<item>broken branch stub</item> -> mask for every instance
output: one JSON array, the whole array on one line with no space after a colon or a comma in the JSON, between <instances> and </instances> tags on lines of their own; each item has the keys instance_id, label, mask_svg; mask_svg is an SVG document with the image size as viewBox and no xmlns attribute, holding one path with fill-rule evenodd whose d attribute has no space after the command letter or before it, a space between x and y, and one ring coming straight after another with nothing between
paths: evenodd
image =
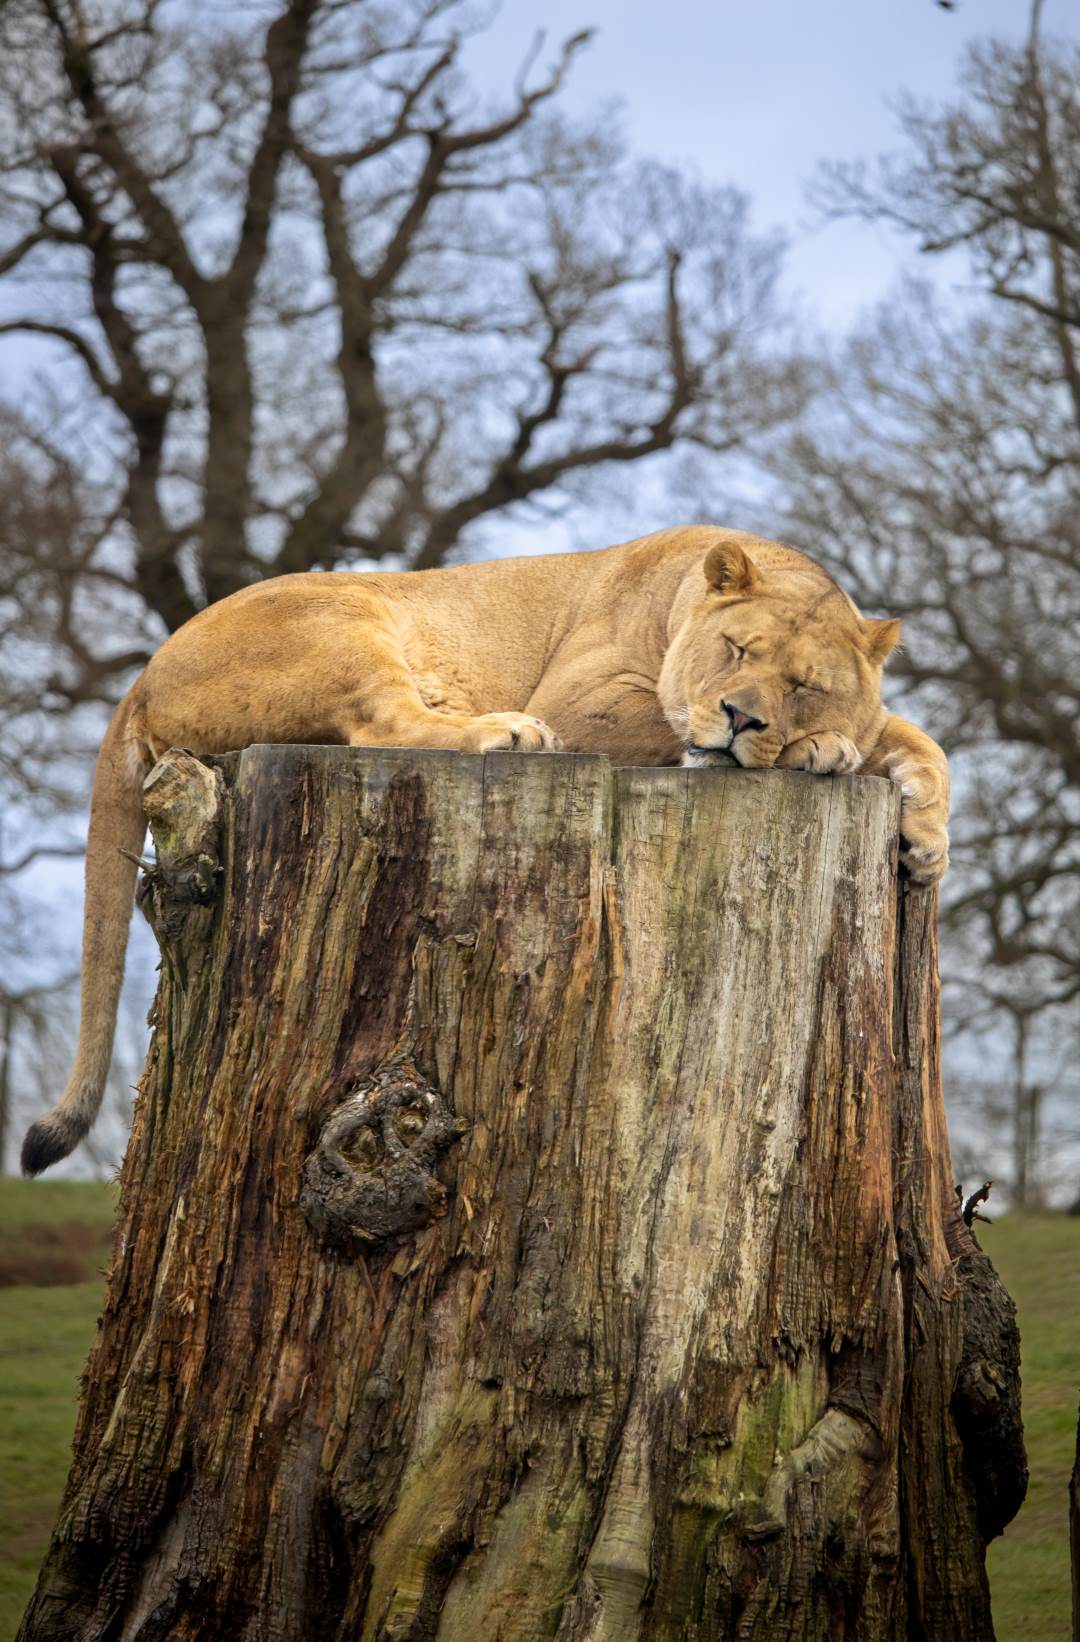
<instances>
[{"instance_id":1,"label":"broken branch stub","mask_svg":"<svg viewBox=\"0 0 1080 1642\"><path fill-rule=\"evenodd\" d=\"M221 773L185 750L173 749L162 757L149 772L143 784L143 804L156 849L156 865L145 874L140 890L140 903L161 939L175 936L190 908L208 904L214 898L221 871L220 861L223 784Z\"/></svg>"}]
</instances>

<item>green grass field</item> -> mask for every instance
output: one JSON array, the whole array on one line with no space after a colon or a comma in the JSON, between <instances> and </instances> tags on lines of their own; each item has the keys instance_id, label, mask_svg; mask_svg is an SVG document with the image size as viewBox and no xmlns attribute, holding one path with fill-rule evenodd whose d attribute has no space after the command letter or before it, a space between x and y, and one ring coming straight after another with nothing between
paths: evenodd
<instances>
[{"instance_id":1,"label":"green grass field","mask_svg":"<svg viewBox=\"0 0 1080 1642\"><path fill-rule=\"evenodd\" d=\"M1007 1217L978 1229L981 1242L1017 1305L1022 1345L1023 1415L1031 1476L1026 1503L1005 1534L990 1546L988 1556L997 1642L1066 1642L1071 1635L1069 1558L1067 1532L1067 1488L1075 1451L1080 1380L1080 1217L1053 1216Z\"/></svg>"},{"instance_id":2,"label":"green grass field","mask_svg":"<svg viewBox=\"0 0 1080 1642\"><path fill-rule=\"evenodd\" d=\"M101 1273L108 1259L115 1191L102 1183L0 1180L0 1403L0 1637L6 1642L15 1634L52 1527L67 1470L79 1379L96 1327L102 1292Z\"/></svg>"},{"instance_id":3,"label":"green grass field","mask_svg":"<svg viewBox=\"0 0 1080 1642\"><path fill-rule=\"evenodd\" d=\"M0 1640L13 1638L50 1531L66 1473L79 1378L95 1329L114 1198L112 1187L51 1181L30 1183L0 1180L0 1284L0 1354ZM980 1229L980 1238L1017 1303L1023 1342L1024 1416L1032 1479L1027 1502L1007 1534L989 1549L997 1642L1067 1642L1070 1632L1066 1489L1074 1452L1080 1367L1080 1218L1046 1217L1004 1218Z\"/></svg>"}]
</instances>

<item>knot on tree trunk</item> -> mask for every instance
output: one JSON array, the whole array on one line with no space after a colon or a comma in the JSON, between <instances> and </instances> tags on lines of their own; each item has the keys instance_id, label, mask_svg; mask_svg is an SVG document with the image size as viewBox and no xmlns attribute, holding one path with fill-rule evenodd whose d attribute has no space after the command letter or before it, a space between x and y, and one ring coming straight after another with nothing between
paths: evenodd
<instances>
[{"instance_id":1,"label":"knot on tree trunk","mask_svg":"<svg viewBox=\"0 0 1080 1642\"><path fill-rule=\"evenodd\" d=\"M400 1061L383 1066L331 1115L304 1167L301 1207L308 1221L326 1244L343 1252L357 1252L421 1228L444 1212L448 1192L435 1172L440 1157L469 1127L451 1111L442 1094L424 1081L413 1065Z\"/></svg>"}]
</instances>

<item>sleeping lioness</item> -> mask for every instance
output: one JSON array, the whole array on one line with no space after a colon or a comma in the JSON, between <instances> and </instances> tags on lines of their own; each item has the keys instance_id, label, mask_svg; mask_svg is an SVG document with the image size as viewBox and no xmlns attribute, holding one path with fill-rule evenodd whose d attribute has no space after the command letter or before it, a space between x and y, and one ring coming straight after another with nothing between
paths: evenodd
<instances>
[{"instance_id":1,"label":"sleeping lioness","mask_svg":"<svg viewBox=\"0 0 1080 1642\"><path fill-rule=\"evenodd\" d=\"M728 759L745 768L781 767L825 773L861 770L888 776L902 787L902 858L915 882L932 885L947 867L948 772L943 753L925 733L887 712L880 702L881 667L900 637L898 621L865 619L825 570L795 549L732 531L689 526L590 554L509 559L414 574L298 574L253 585L202 611L163 645L118 708L103 743L95 780L87 857L81 1033L73 1073L57 1107L27 1132L22 1159L25 1172L36 1173L72 1150L98 1112L111 1052L138 852L144 836L141 783L157 757L174 745L209 754L267 741L445 748L474 752L504 749L602 752L618 763L699 765Z\"/></svg>"}]
</instances>

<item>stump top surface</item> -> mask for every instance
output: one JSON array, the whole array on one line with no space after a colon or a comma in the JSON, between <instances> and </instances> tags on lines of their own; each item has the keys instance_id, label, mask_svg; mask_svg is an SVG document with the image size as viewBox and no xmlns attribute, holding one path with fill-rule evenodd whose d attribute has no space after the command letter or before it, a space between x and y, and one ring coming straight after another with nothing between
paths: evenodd
<instances>
[{"instance_id":1,"label":"stump top surface","mask_svg":"<svg viewBox=\"0 0 1080 1642\"><path fill-rule=\"evenodd\" d=\"M824 801L837 785L849 789L862 803L886 805L899 812L899 793L894 783L878 775L821 776L802 771L770 769L745 769L735 763L702 769L679 766L613 765L606 754L564 752L548 753L497 752L478 754L437 749L354 747L332 744L256 743L236 753L228 753L213 761L233 767L237 760L250 777L282 768L338 762L343 769L354 768L444 772L456 768L482 782L486 772L504 774L516 770L536 782L565 780L567 773L590 773L598 783L630 781L637 790L652 783L668 792L679 784L703 793L726 782L737 781L765 788L766 783L782 782L807 794L807 802Z\"/></svg>"}]
</instances>

